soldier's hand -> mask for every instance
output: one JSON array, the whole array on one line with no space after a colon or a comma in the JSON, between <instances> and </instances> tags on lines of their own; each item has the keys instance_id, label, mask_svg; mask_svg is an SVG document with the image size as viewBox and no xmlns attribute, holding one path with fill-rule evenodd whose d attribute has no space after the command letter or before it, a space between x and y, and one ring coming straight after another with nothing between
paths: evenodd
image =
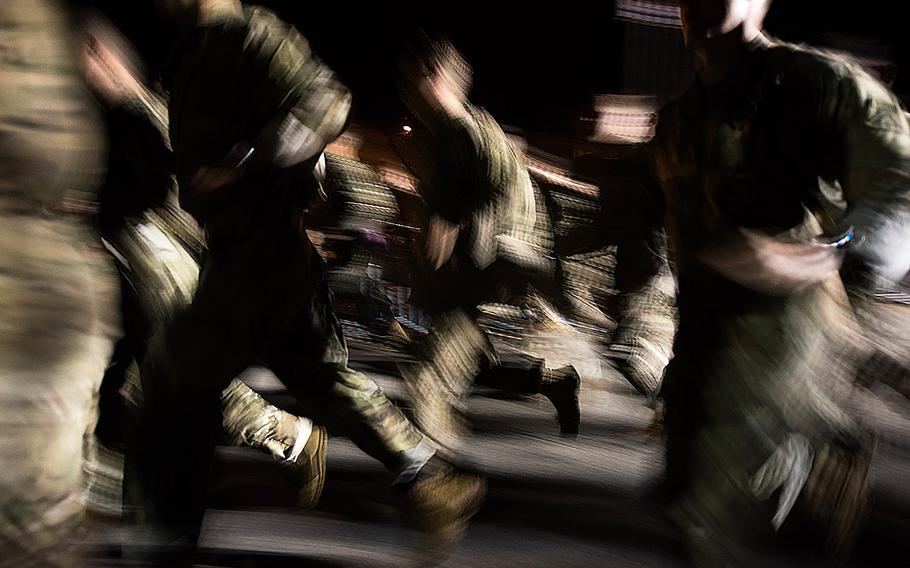
<instances>
[{"instance_id":1,"label":"soldier's hand","mask_svg":"<svg viewBox=\"0 0 910 568\"><path fill-rule=\"evenodd\" d=\"M119 54L97 38L92 37L88 40L83 48L82 57L82 69L86 82L95 94L107 104L112 105L138 97L144 89L140 82L120 59L126 55Z\"/></svg>"},{"instance_id":2,"label":"soldier's hand","mask_svg":"<svg viewBox=\"0 0 910 568\"><path fill-rule=\"evenodd\" d=\"M451 255L458 237L459 227L443 219L436 214L429 221L426 243L426 256L433 270L437 270L447 262Z\"/></svg>"},{"instance_id":3,"label":"soldier's hand","mask_svg":"<svg viewBox=\"0 0 910 568\"><path fill-rule=\"evenodd\" d=\"M749 289L772 295L787 295L820 284L840 268L844 253L838 249L809 242L785 242L754 231L740 229L736 235L721 245L706 248L698 256L703 263L725 277Z\"/></svg>"}]
</instances>

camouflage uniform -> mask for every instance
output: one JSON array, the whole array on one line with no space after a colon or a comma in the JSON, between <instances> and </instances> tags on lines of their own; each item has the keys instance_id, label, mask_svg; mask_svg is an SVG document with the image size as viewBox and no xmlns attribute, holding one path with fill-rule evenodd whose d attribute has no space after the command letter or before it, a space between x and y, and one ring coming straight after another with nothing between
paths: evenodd
<instances>
[{"instance_id":1,"label":"camouflage uniform","mask_svg":"<svg viewBox=\"0 0 910 568\"><path fill-rule=\"evenodd\" d=\"M420 292L421 301L431 312L432 323L429 336L416 346L419 363L402 369L415 405L415 415L422 429L448 451L453 452L465 427L456 411L481 371L492 386L525 393L539 393L548 373L539 365L534 369L502 370L489 338L477 323L477 306L485 302L508 301L524 295L528 281L553 272L552 257L545 246L552 243L551 232L542 230L538 212L543 213L523 159L491 116L483 110L466 104L466 116L455 119L439 115L440 126L423 138L425 157L415 163L430 211L461 227L451 258L435 272L424 266Z\"/></svg>"},{"instance_id":2,"label":"camouflage uniform","mask_svg":"<svg viewBox=\"0 0 910 568\"><path fill-rule=\"evenodd\" d=\"M910 140L907 122L892 94L860 70L810 49L777 43L760 36L742 50L742 65L719 86L696 85L662 111L657 135L658 167L668 207L667 227L678 277L680 326L664 388L667 407L668 473L682 489L677 510L690 538L698 562L711 565L757 563L774 528L780 526L798 495L810 518L825 528L833 552L845 552L863 509L870 455L863 431L844 413L843 403L864 350L853 341L857 334L840 279L780 298L748 290L708 270L694 258L703 247L719 243L735 226L761 230L782 239L810 239L822 233L819 178L838 182L848 207L839 227L828 228L832 235L852 224L860 237L846 259L881 273L900 259L887 258L888 251L905 250L910 208ZM780 488L776 503L769 498Z\"/></svg>"},{"instance_id":3,"label":"camouflage uniform","mask_svg":"<svg viewBox=\"0 0 910 568\"><path fill-rule=\"evenodd\" d=\"M141 516L156 532L151 557L160 565L181 565L197 537L204 509L205 485L219 415L218 396L233 377L251 364L263 364L273 370L299 400L313 404L314 418L349 435L359 446L393 470L425 462L430 456L419 434L371 380L347 367L347 350L325 281L322 261L299 224L307 197L301 187L301 177L311 177L312 164L285 163L279 141L290 130L324 141L334 138L344 126L351 96L296 31L265 9L253 7L220 15L187 33L179 47L179 57L169 75L170 138L175 155L181 203L205 224L209 246L192 303L178 313L153 342L140 370L144 397L140 423L140 450L128 456L125 494L141 507ZM269 162L249 169L243 178L217 202L206 203L192 192L190 181L200 165L222 164L232 147L240 141L255 141L258 157Z\"/></svg>"},{"instance_id":4,"label":"camouflage uniform","mask_svg":"<svg viewBox=\"0 0 910 568\"><path fill-rule=\"evenodd\" d=\"M204 248L204 236L195 221L179 208L171 170L171 156L164 137L166 119L155 112L154 107L138 99L107 109L108 134L111 140L111 163L106 181L102 186L99 221L102 235L111 249L121 276L122 307L125 336L118 342L113 363L106 374L102 389L100 431L123 426L116 418L121 404L120 390L128 374L132 380L127 387L130 400L137 403L142 399L136 375L127 373L133 360L142 361L148 342L155 330L190 302L198 281L198 261L192 251ZM273 406L238 379L234 379L222 395L223 427L231 443L264 449L278 459L288 459L297 441L298 418Z\"/></svg>"},{"instance_id":5,"label":"camouflage uniform","mask_svg":"<svg viewBox=\"0 0 910 568\"><path fill-rule=\"evenodd\" d=\"M0 3L0 247L0 464L0 566L54 566L79 563L73 555L52 550L82 518L83 504L79 494L85 448L95 421L97 392L114 336L108 301L115 290L104 256L90 246L96 237L85 213L90 210L103 162L103 137L98 120L79 78L66 15L56 1L10 0Z\"/></svg>"},{"instance_id":6,"label":"camouflage uniform","mask_svg":"<svg viewBox=\"0 0 910 568\"><path fill-rule=\"evenodd\" d=\"M600 212L593 236L588 229L588 243L610 247L615 251L612 286L615 296L608 303L608 313L617 320L607 351L608 357L638 391L653 399L658 393L665 369L672 355L672 346L676 328L675 285L669 263L666 238L661 225L663 201L653 181L653 172L644 167L642 156L632 155L622 160L610 160L583 158L576 161L578 173L596 181L600 191Z\"/></svg>"},{"instance_id":7,"label":"camouflage uniform","mask_svg":"<svg viewBox=\"0 0 910 568\"><path fill-rule=\"evenodd\" d=\"M653 401L659 391L665 370L672 357L672 347L676 329L675 285L669 264L664 257L657 273L648 275L643 283L631 290L621 293L619 310L620 318L611 338L607 353L623 376L641 393Z\"/></svg>"}]
</instances>

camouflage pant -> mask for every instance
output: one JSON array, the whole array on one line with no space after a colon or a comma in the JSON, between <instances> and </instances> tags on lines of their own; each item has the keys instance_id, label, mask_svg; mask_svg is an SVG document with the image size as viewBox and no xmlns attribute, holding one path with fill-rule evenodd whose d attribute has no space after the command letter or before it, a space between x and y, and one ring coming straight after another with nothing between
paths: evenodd
<instances>
[{"instance_id":1,"label":"camouflage pant","mask_svg":"<svg viewBox=\"0 0 910 568\"><path fill-rule=\"evenodd\" d=\"M115 256L119 257L118 267L122 275L125 298L124 321L128 343L135 347L127 355L141 360L151 333L189 303L198 281L199 268L195 260L174 237L167 223L153 211L139 219L127 222L114 240ZM296 442L298 418L270 404L236 377L222 393L223 428L231 443L263 449L278 459L288 459ZM127 373L124 391L133 406L139 406L141 399L141 386L136 373ZM118 382L117 377L109 378Z\"/></svg>"},{"instance_id":2,"label":"camouflage pant","mask_svg":"<svg viewBox=\"0 0 910 568\"><path fill-rule=\"evenodd\" d=\"M112 295L113 274L106 274L102 256L86 249L88 231L71 220L2 215L0 219L0 403L0 462L4 467L0 479L0 565L22 563L37 551L55 544L78 524L84 508L80 493L83 459L94 428L98 387L111 349L113 335L106 303Z\"/></svg>"},{"instance_id":3,"label":"camouflage pant","mask_svg":"<svg viewBox=\"0 0 910 568\"><path fill-rule=\"evenodd\" d=\"M447 452L453 453L466 429L459 410L462 406L464 397L473 386L475 378L481 370L484 360L494 358L493 349L486 335L471 316L465 310L456 309L434 315L431 333L418 348L419 364L402 366L402 373L405 379L414 408L415 418L421 429Z\"/></svg>"},{"instance_id":4,"label":"camouflage pant","mask_svg":"<svg viewBox=\"0 0 910 568\"><path fill-rule=\"evenodd\" d=\"M765 565L776 530L795 510L828 537L829 551L839 555L848 550L866 504L870 446L864 430L846 413L846 403L861 348L853 342L855 332L840 282L833 282L785 299L766 299L720 314L704 299L698 312L688 311L680 317L681 325L665 384L668 474L679 490L674 514L686 532L697 564L710 566ZM686 316L699 318L699 313L712 313L695 323Z\"/></svg>"},{"instance_id":5,"label":"camouflage pant","mask_svg":"<svg viewBox=\"0 0 910 568\"><path fill-rule=\"evenodd\" d=\"M676 326L674 281L668 265L664 263L660 272L649 278L641 288L623 295L620 309L621 315L608 349L608 354L622 373L639 392L653 398L659 390L664 371L672 356L672 349Z\"/></svg>"},{"instance_id":6,"label":"camouflage pant","mask_svg":"<svg viewBox=\"0 0 910 568\"><path fill-rule=\"evenodd\" d=\"M503 364L487 334L480 326L475 310L455 309L434 314L430 333L414 346L419 363L402 366L401 370L414 406L414 416L422 431L433 440L447 454L454 455L463 436L467 430L463 415L464 400L475 384L511 393L524 394L538 394L551 376L546 369L545 358L533 357L523 352L521 358Z\"/></svg>"},{"instance_id":7,"label":"camouflage pant","mask_svg":"<svg viewBox=\"0 0 910 568\"><path fill-rule=\"evenodd\" d=\"M420 452L422 437L369 378L347 367L347 350L324 278L324 267L311 243L298 233L268 224L248 234L229 232L226 240L213 242L191 304L178 312L152 342L141 371L144 402L140 413L138 449L129 455L126 468L126 496L138 507L139 518L158 534L161 545L153 554L161 564L184 562L187 547L197 538L205 503L205 485L219 420L221 392L236 375L253 364L265 364L299 399L312 405L314 419L349 436L361 448L393 470L409 467ZM167 559L169 552L182 560ZM251 216L244 210L242 223Z\"/></svg>"},{"instance_id":8,"label":"camouflage pant","mask_svg":"<svg viewBox=\"0 0 910 568\"><path fill-rule=\"evenodd\" d=\"M76 562L71 554L50 552L78 522L84 507L79 496L86 434L93 427L98 386L109 354L113 329L106 318L106 303L111 295L102 257L93 254L88 247L94 236L81 221L59 212L91 201L103 154L103 134L78 75L66 14L55 0L5 0L0 3L0 468L0 565L56 565Z\"/></svg>"}]
</instances>

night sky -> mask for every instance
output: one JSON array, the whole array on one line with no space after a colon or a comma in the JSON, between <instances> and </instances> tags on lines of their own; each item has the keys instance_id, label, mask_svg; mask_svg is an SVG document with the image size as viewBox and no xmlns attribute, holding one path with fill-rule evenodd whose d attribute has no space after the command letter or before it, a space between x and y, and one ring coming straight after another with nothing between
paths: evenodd
<instances>
[{"instance_id":1,"label":"night sky","mask_svg":"<svg viewBox=\"0 0 910 568\"><path fill-rule=\"evenodd\" d=\"M381 6L377 2L363 8L356 3L328 0L315 8L301 0L263 0L260 4L271 7L301 30L321 57L336 71L355 94L355 117L372 121L398 121L403 115L395 85L395 58L403 41L418 27L446 33L466 55L476 69L472 100L488 108L500 122L525 128L569 134L575 111L589 104L592 94L619 91L622 54L622 25L613 19L613 1L598 3L568 2L512 4L507 14L504 2L427 2L415 6L399 3ZM787 40L812 42L820 33L835 30L883 39L891 46L899 68L897 91L910 91L910 63L906 58L907 38L890 0L866 0L859 11L856 2L833 0L776 0L765 25L771 33ZM130 36L153 67L168 39L160 31L149 0L89 0L103 10Z\"/></svg>"}]
</instances>

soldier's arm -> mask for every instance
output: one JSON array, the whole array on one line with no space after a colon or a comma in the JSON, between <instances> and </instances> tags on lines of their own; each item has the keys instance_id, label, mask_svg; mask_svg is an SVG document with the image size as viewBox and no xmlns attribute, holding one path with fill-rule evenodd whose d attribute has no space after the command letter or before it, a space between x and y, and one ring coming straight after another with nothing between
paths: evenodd
<instances>
[{"instance_id":1,"label":"soldier's arm","mask_svg":"<svg viewBox=\"0 0 910 568\"><path fill-rule=\"evenodd\" d=\"M691 169L680 171L679 163L685 163L677 154L679 147L680 107L673 106L663 113L657 129L657 172L663 186L666 206L665 224L670 240L669 252L673 262L686 264L697 262L727 279L747 288L766 294L785 296L822 282L839 268L842 256L839 250L810 243L793 243L780 241L761 232L729 225L720 215L714 215L716 220L704 217L699 204L691 202L701 196L680 194L688 176L695 174Z\"/></svg>"},{"instance_id":2,"label":"soldier's arm","mask_svg":"<svg viewBox=\"0 0 910 568\"><path fill-rule=\"evenodd\" d=\"M346 124L351 104L351 92L338 81L333 72L313 53L305 39L292 27L264 8L253 8L248 17L246 36L243 41L243 56L238 64L243 66L243 75L250 84L252 95L258 109L269 109L263 126L252 132L248 139L238 140L219 164L200 167L190 179L191 192L182 192L182 204L194 210L208 209L231 193L245 172L283 170L288 179L295 179L309 191L315 188L311 175L325 146L342 132Z\"/></svg>"},{"instance_id":3,"label":"soldier's arm","mask_svg":"<svg viewBox=\"0 0 910 568\"><path fill-rule=\"evenodd\" d=\"M313 53L307 41L292 27L286 25L277 31L274 26L268 33L281 35L277 47L264 62L267 79L265 88L269 91L267 97L278 110L276 114L260 134L254 143L260 159L265 159L275 166L286 168L311 161L321 153L327 144L336 138L343 130L347 122L351 106L351 93L337 78L334 72Z\"/></svg>"},{"instance_id":4,"label":"soldier's arm","mask_svg":"<svg viewBox=\"0 0 910 568\"><path fill-rule=\"evenodd\" d=\"M157 127L145 106L140 101L129 104L121 104L113 108L110 114L112 121L110 134L112 145L116 144L121 146L120 153L125 159L133 175L131 191L135 194L131 197L143 204L143 208L160 206L164 204L168 194L174 184L173 178L175 167L172 153L166 142L164 133Z\"/></svg>"},{"instance_id":5,"label":"soldier's arm","mask_svg":"<svg viewBox=\"0 0 910 568\"><path fill-rule=\"evenodd\" d=\"M829 121L833 133L831 155L835 157L836 176L841 185L848 208L841 229L855 227L854 245L847 248L847 263L857 262L874 273L891 280L899 280L910 268L910 125L896 98L882 85L862 72L839 73L828 91L829 98L820 107L823 121Z\"/></svg>"},{"instance_id":6,"label":"soldier's arm","mask_svg":"<svg viewBox=\"0 0 910 568\"><path fill-rule=\"evenodd\" d=\"M445 159L436 164L431 190L426 197L433 211L447 222L459 226L470 222L475 214L494 199L496 195L506 191L512 175L517 175L516 169L519 165L510 151L507 138L499 132L495 132L493 120L478 110L464 116L455 118L444 116L439 117L447 151Z\"/></svg>"}]
</instances>

